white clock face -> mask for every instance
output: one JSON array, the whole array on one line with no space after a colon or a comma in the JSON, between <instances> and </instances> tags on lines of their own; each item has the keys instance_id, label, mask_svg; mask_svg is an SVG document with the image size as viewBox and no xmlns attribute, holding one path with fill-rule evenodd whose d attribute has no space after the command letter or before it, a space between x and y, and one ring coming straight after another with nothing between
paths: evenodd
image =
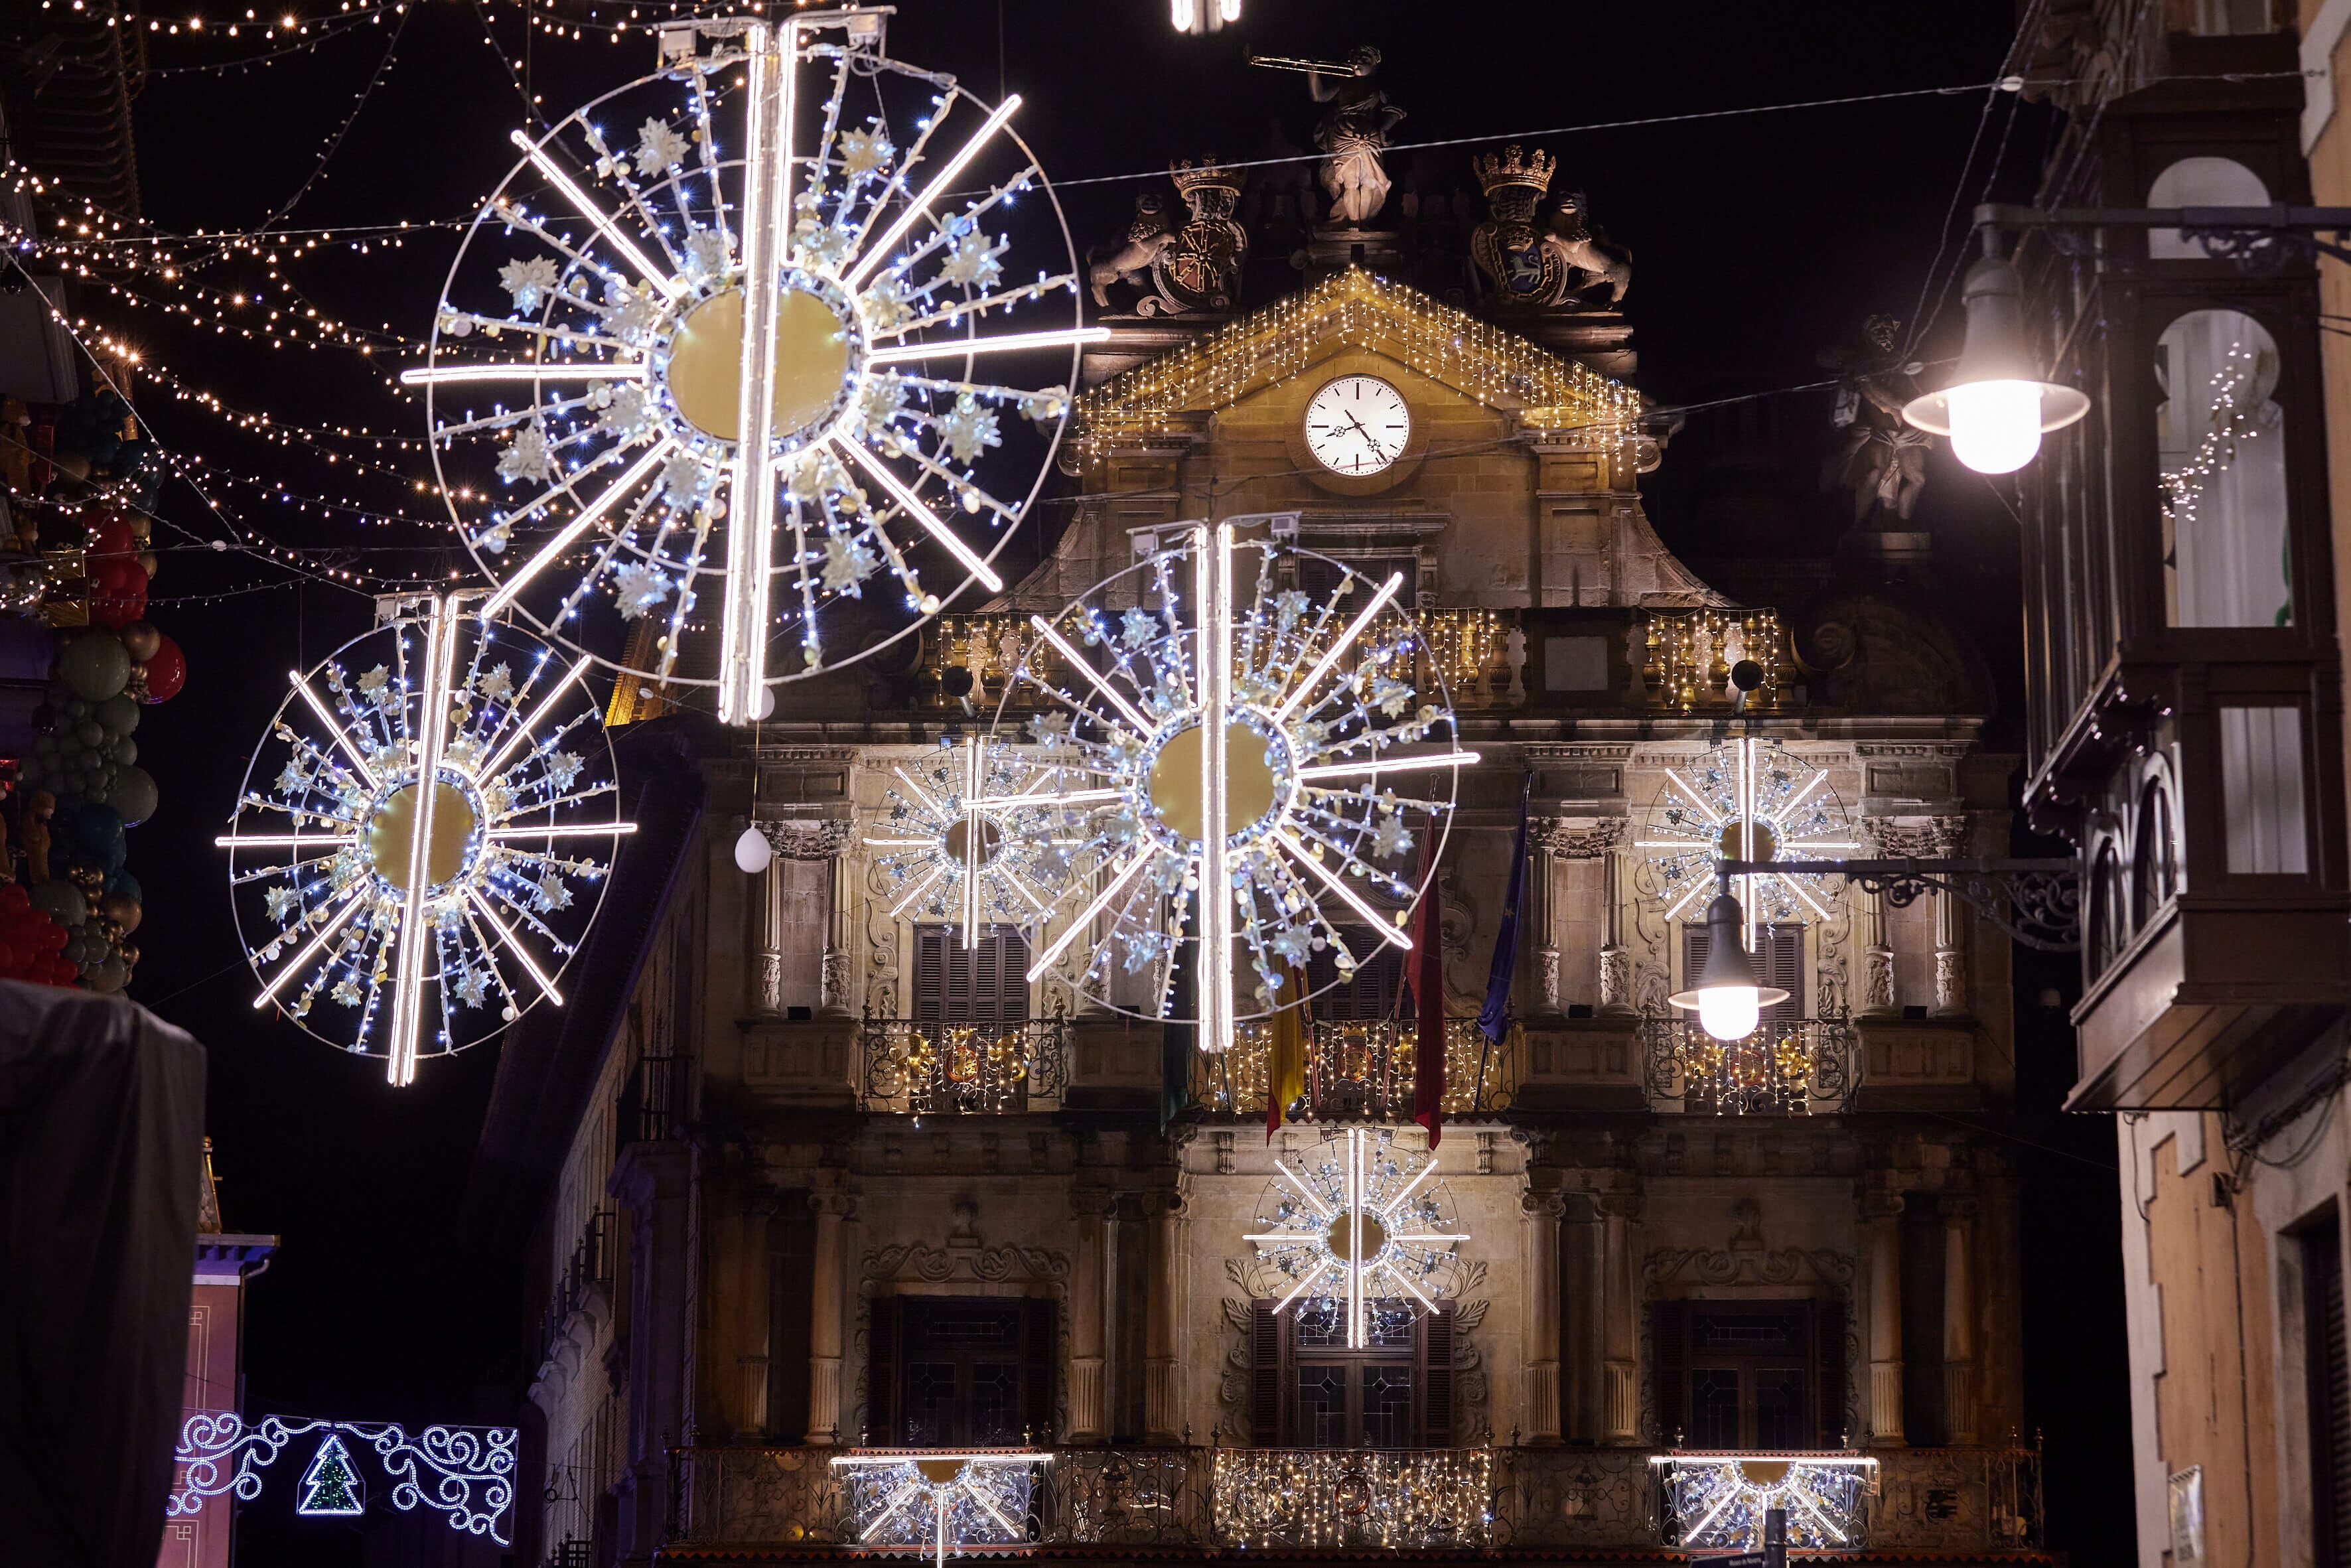
<instances>
[{"instance_id":1,"label":"white clock face","mask_svg":"<svg viewBox=\"0 0 2351 1568\"><path fill-rule=\"evenodd\" d=\"M1312 455L1332 472L1349 476L1368 476L1390 467L1403 455L1411 429L1409 404L1395 386L1369 375L1349 375L1335 379L1319 390L1309 402L1305 419L1306 442Z\"/></svg>"}]
</instances>

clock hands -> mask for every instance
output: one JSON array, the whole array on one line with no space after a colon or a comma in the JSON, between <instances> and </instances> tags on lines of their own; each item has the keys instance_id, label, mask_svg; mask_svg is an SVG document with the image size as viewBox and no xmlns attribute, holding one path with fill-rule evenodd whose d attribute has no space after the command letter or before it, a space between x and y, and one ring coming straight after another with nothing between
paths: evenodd
<instances>
[{"instance_id":1,"label":"clock hands","mask_svg":"<svg viewBox=\"0 0 2351 1568\"><path fill-rule=\"evenodd\" d=\"M1351 411L1345 416L1374 456L1384 464L1392 460L1392 455Z\"/></svg>"}]
</instances>

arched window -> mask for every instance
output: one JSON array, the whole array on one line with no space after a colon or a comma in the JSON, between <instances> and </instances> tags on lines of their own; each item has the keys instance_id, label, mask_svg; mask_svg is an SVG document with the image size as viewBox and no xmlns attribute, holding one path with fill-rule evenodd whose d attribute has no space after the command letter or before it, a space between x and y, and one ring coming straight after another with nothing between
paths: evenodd
<instances>
[{"instance_id":1,"label":"arched window","mask_svg":"<svg viewBox=\"0 0 2351 1568\"><path fill-rule=\"evenodd\" d=\"M2150 781L2141 792L2134 853L2134 925L2141 927L2168 902L2176 890L2177 881L2168 793L2160 781Z\"/></svg>"},{"instance_id":2,"label":"arched window","mask_svg":"<svg viewBox=\"0 0 2351 1568\"><path fill-rule=\"evenodd\" d=\"M2267 205L2271 200L2263 183L2251 169L2234 160L2212 156L2194 156L2174 162L2158 175L2149 189L2147 206L2160 208ZM2149 257L2155 260L2203 259L2210 254L2202 241L2187 241L2178 229L2150 230L2148 241Z\"/></svg>"},{"instance_id":3,"label":"arched window","mask_svg":"<svg viewBox=\"0 0 2351 1568\"><path fill-rule=\"evenodd\" d=\"M2274 400L2280 358L2274 340L2258 321L2239 311L2204 308L2178 317L2158 340L2154 370L2165 397L2157 411L2160 496L2164 533L2168 622L2182 627L2277 627L2292 623L2283 415Z\"/></svg>"}]
</instances>

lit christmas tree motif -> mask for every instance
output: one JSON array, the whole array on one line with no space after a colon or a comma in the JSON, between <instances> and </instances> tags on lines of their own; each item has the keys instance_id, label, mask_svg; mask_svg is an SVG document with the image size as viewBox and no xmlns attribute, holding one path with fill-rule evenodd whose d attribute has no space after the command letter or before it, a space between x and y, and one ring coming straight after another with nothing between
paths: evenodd
<instances>
[{"instance_id":1,"label":"lit christmas tree motif","mask_svg":"<svg viewBox=\"0 0 2351 1568\"><path fill-rule=\"evenodd\" d=\"M392 1083L413 1082L419 1057L455 1051L496 1032L540 999L561 1003L555 980L591 920L620 834L612 759L597 706L582 684L589 660L565 657L528 632L482 621L455 595L393 604L401 618L352 642L294 685L251 762L227 835L234 906L260 988L254 1007L277 1006L311 1032L347 1051L386 1056Z\"/></svg>"},{"instance_id":2,"label":"lit christmas tree motif","mask_svg":"<svg viewBox=\"0 0 2351 1568\"><path fill-rule=\"evenodd\" d=\"M1347 918L1404 949L1423 841L1449 821L1456 771L1478 757L1460 748L1439 679L1416 685L1423 639L1404 606L1401 573L1376 583L1332 560L1238 537L1230 522L1185 527L1176 545L1108 580L1051 619L1030 618L1036 636L1005 701L1045 707L1029 731L1070 780L1063 802L1088 806L1078 861L1100 874L1070 883L1055 917L1062 928L1031 965L1034 981L1075 944L1087 944L1080 985L1107 1002L1112 966L1154 977L1154 1017L1184 1011L1173 995L1178 951L1196 945L1200 1050L1228 1050L1235 1024L1296 1001L1288 976L1327 948L1343 977L1366 956L1350 949L1337 922ZM1330 573L1336 586L1315 594L1290 584L1305 562ZM1237 1009L1234 971L1244 959L1257 977L1252 1009Z\"/></svg>"},{"instance_id":3,"label":"lit christmas tree motif","mask_svg":"<svg viewBox=\"0 0 2351 1568\"><path fill-rule=\"evenodd\" d=\"M1293 1308L1321 1317L1333 1331L1329 1337L1353 1350L1408 1338L1416 1310L1434 1311L1448 1287L1459 1244L1471 1238L1454 1228L1434 1155L1402 1151L1388 1130L1349 1128L1299 1160L1298 1168L1280 1158L1257 1219L1262 1229L1243 1237L1289 1285L1273 1308L1277 1316Z\"/></svg>"},{"instance_id":4,"label":"lit christmas tree motif","mask_svg":"<svg viewBox=\"0 0 2351 1568\"><path fill-rule=\"evenodd\" d=\"M340 1437L330 1430L319 1446L300 1480L296 1512L307 1516L344 1516L362 1514L364 1509L360 1480L351 1465L350 1458Z\"/></svg>"},{"instance_id":5,"label":"lit christmas tree motif","mask_svg":"<svg viewBox=\"0 0 2351 1568\"><path fill-rule=\"evenodd\" d=\"M914 629L872 621L828 646L819 612L891 585L923 616L973 584L1002 589L990 561L1041 484L1067 417L1078 345L1106 334L1080 325L1075 251L1036 161L1008 125L1018 97L991 109L949 79L888 57L881 10L698 23L666 69L601 97L538 138L515 131L523 157L474 225L446 283L427 365L402 378L426 389L433 455L462 534L497 588L484 613L514 606L552 636L611 651L623 624L654 623L649 664L659 681L716 686L721 718L747 725L762 716L769 685L865 655ZM799 643L794 668L770 669L768 644L786 627ZM684 650L715 627L715 658ZM584 607L613 613L583 626Z\"/></svg>"},{"instance_id":6,"label":"lit christmas tree motif","mask_svg":"<svg viewBox=\"0 0 2351 1568\"><path fill-rule=\"evenodd\" d=\"M1117 799L1115 790L1064 789L1061 773L992 738L969 736L943 745L932 758L893 768L899 782L885 793L885 819L863 844L881 852L876 861L897 895L887 917L948 922L959 928L964 946L974 946L981 926L995 923L1031 928L1050 915L1055 896L1081 874L1084 812Z\"/></svg>"},{"instance_id":7,"label":"lit christmas tree motif","mask_svg":"<svg viewBox=\"0 0 2351 1568\"><path fill-rule=\"evenodd\" d=\"M1755 862L1833 858L1848 855L1859 848L1851 821L1824 769L1771 741L1747 737L1719 745L1690 772L1667 768L1665 785L1634 848L1653 864L1667 922L1695 909L1700 898L1713 894L1718 859ZM1820 875L1761 873L1734 878L1732 890L1746 908L1750 950L1756 924L1832 918L1828 903L1834 897Z\"/></svg>"}]
</instances>

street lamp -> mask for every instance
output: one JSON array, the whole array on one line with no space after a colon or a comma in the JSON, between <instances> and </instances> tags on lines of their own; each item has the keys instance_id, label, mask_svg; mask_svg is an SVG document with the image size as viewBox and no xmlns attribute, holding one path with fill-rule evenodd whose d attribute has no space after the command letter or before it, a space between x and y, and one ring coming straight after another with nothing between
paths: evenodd
<instances>
[{"instance_id":1,"label":"street lamp","mask_svg":"<svg viewBox=\"0 0 2351 1568\"><path fill-rule=\"evenodd\" d=\"M1744 912L1738 900L1725 890L1708 904L1706 922L1708 936L1707 957L1694 987L1667 998L1671 1006L1698 1012L1701 1027L1715 1039L1729 1044L1742 1040L1756 1029L1762 1007L1788 1000L1787 990L1760 984L1743 941Z\"/></svg>"},{"instance_id":2,"label":"street lamp","mask_svg":"<svg viewBox=\"0 0 2351 1568\"><path fill-rule=\"evenodd\" d=\"M2090 408L2090 398L2081 391L2043 379L2023 336L2022 281L2011 262L1989 253L1970 268L1962 289L1967 335L1952 384L1912 401L1903 409L1903 418L1917 429L1950 437L1954 455L1968 467L1987 475L2018 470L2038 453L2043 434L2083 419ZM1997 243L1997 230L1987 229L1987 249Z\"/></svg>"}]
</instances>

